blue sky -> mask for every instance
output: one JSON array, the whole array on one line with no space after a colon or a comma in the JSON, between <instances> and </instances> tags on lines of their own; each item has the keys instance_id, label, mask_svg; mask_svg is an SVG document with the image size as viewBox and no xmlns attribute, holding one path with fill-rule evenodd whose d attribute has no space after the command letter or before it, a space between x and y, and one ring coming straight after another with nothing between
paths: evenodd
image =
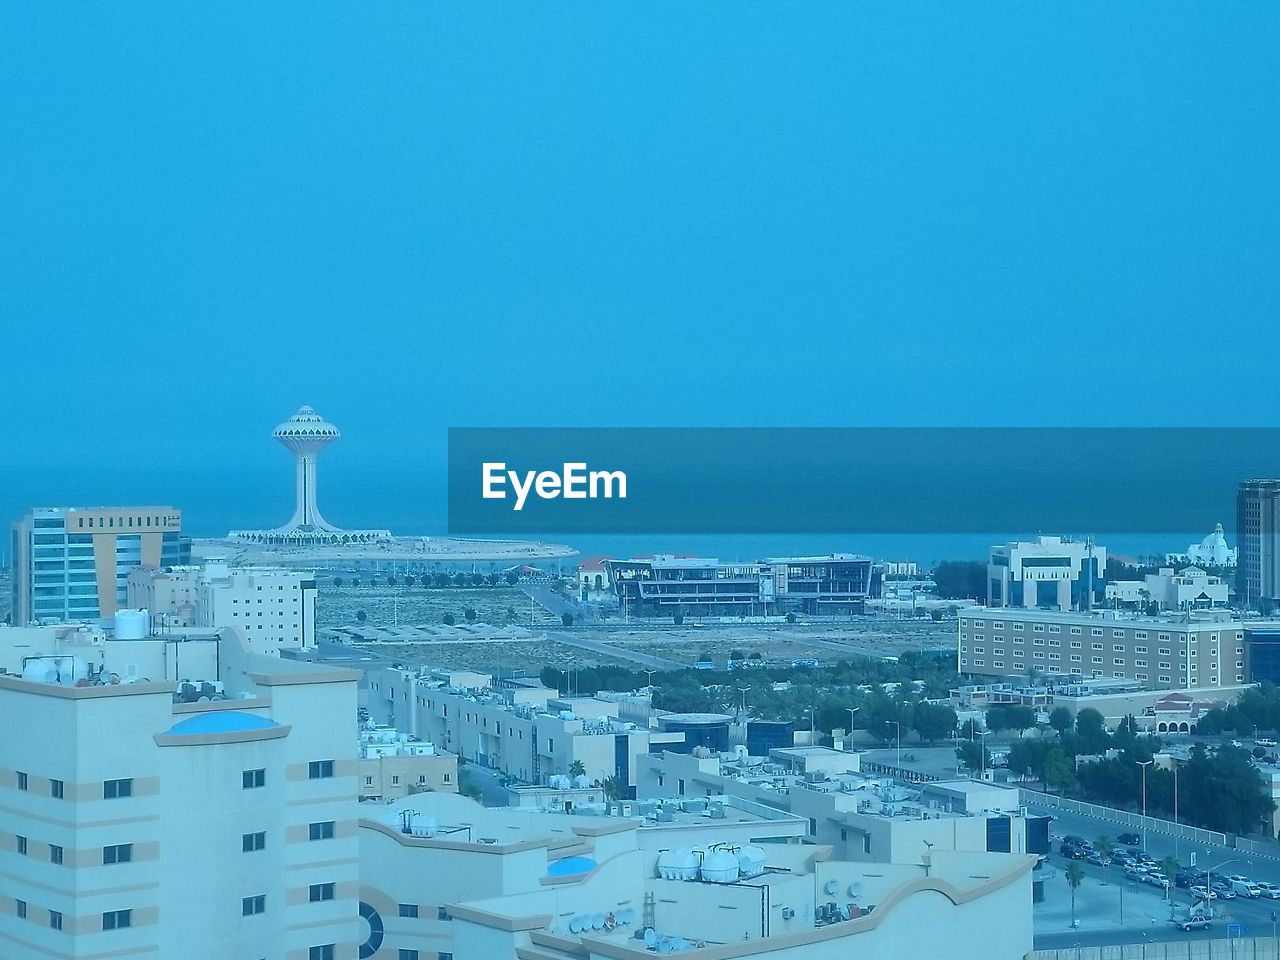
<instances>
[{"instance_id":1,"label":"blue sky","mask_svg":"<svg viewBox=\"0 0 1280 960\"><path fill-rule=\"evenodd\" d=\"M288 461L265 434L304 401L345 430L323 465L351 524L409 511L443 475L444 429L452 425L1275 424L1273 374L1280 300L1280 124L1280 12L1274 4L754 3L415 3L10 3L0 6L0 306L6 423L0 505L8 516L32 501L117 498L137 489L221 522L233 505L252 523L287 517ZM106 423L106 442L82 441Z\"/></svg>"}]
</instances>

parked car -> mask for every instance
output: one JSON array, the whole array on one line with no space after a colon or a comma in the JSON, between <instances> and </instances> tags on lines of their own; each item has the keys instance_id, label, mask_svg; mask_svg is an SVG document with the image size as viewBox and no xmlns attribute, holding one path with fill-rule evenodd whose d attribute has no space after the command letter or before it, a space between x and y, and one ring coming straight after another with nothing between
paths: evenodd
<instances>
[{"instance_id":1,"label":"parked car","mask_svg":"<svg viewBox=\"0 0 1280 960\"><path fill-rule=\"evenodd\" d=\"M1146 876L1146 882L1161 889L1168 890L1171 884L1169 880L1162 872L1156 871L1151 871Z\"/></svg>"},{"instance_id":2,"label":"parked car","mask_svg":"<svg viewBox=\"0 0 1280 960\"><path fill-rule=\"evenodd\" d=\"M1147 871L1135 865L1126 867L1124 872L1127 879L1140 882L1145 882L1148 876Z\"/></svg>"},{"instance_id":3,"label":"parked car","mask_svg":"<svg viewBox=\"0 0 1280 960\"><path fill-rule=\"evenodd\" d=\"M1223 899L1234 899L1237 895L1231 883L1223 880L1215 880L1212 886L1214 891Z\"/></svg>"},{"instance_id":4,"label":"parked car","mask_svg":"<svg viewBox=\"0 0 1280 960\"><path fill-rule=\"evenodd\" d=\"M1101 854L1094 850L1090 850L1085 857L1086 862L1098 865L1104 865L1104 860Z\"/></svg>"},{"instance_id":5,"label":"parked car","mask_svg":"<svg viewBox=\"0 0 1280 960\"><path fill-rule=\"evenodd\" d=\"M1251 881L1243 877L1233 877L1228 879L1232 889L1238 896L1249 898L1256 898L1260 896L1260 888Z\"/></svg>"},{"instance_id":6,"label":"parked car","mask_svg":"<svg viewBox=\"0 0 1280 960\"><path fill-rule=\"evenodd\" d=\"M1212 926L1212 918L1207 916L1194 916L1186 915L1172 920L1173 925L1185 931L1206 929Z\"/></svg>"},{"instance_id":7,"label":"parked car","mask_svg":"<svg viewBox=\"0 0 1280 960\"><path fill-rule=\"evenodd\" d=\"M1260 738L1255 741L1257 746L1266 747L1274 747L1278 746L1277 741L1270 739L1264 739Z\"/></svg>"},{"instance_id":8,"label":"parked car","mask_svg":"<svg viewBox=\"0 0 1280 960\"><path fill-rule=\"evenodd\" d=\"M1207 889L1202 885L1194 885L1189 888L1189 892L1198 899L1205 900L1214 900L1218 898L1218 894L1213 889Z\"/></svg>"},{"instance_id":9,"label":"parked car","mask_svg":"<svg viewBox=\"0 0 1280 960\"><path fill-rule=\"evenodd\" d=\"M1275 884L1265 881L1260 881L1256 883L1259 891L1258 897L1268 899L1280 899L1280 885Z\"/></svg>"},{"instance_id":10,"label":"parked car","mask_svg":"<svg viewBox=\"0 0 1280 960\"><path fill-rule=\"evenodd\" d=\"M1180 888L1188 888L1195 884L1200 875L1192 871L1185 869L1180 869L1175 876L1175 885ZM1277 886L1278 896L1280 896L1280 887Z\"/></svg>"},{"instance_id":11,"label":"parked car","mask_svg":"<svg viewBox=\"0 0 1280 960\"><path fill-rule=\"evenodd\" d=\"M1127 832L1118 835L1117 840L1120 844L1127 846L1138 846L1141 842L1141 838L1139 834L1134 832Z\"/></svg>"}]
</instances>

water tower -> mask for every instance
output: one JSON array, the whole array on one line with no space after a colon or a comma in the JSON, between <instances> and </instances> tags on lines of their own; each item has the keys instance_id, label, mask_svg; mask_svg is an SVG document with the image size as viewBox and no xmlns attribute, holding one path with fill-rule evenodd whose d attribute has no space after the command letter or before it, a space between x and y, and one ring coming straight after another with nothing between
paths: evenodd
<instances>
[{"instance_id":1,"label":"water tower","mask_svg":"<svg viewBox=\"0 0 1280 960\"><path fill-rule=\"evenodd\" d=\"M319 453L340 436L340 431L313 410L310 406L304 405L294 415L274 429L273 436L293 454L296 460L296 504L293 516L283 529L288 530L337 532L337 528L325 521L317 507L316 494L317 476L316 463Z\"/></svg>"}]
</instances>

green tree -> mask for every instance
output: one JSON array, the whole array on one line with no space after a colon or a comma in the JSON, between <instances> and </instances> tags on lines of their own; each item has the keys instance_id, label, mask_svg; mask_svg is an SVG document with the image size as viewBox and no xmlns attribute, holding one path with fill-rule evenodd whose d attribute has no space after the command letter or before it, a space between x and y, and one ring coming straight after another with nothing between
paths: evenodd
<instances>
[{"instance_id":1,"label":"green tree","mask_svg":"<svg viewBox=\"0 0 1280 960\"><path fill-rule=\"evenodd\" d=\"M1011 726L1008 720L1008 708L1003 706L993 706L988 709L985 714L985 720L986 728L991 731L997 733L1002 730L1011 729Z\"/></svg>"},{"instance_id":2,"label":"green tree","mask_svg":"<svg viewBox=\"0 0 1280 960\"><path fill-rule=\"evenodd\" d=\"M1009 768L1011 773L1016 773L1022 776L1031 776L1043 781L1045 772L1045 759L1051 744L1045 740L1037 738L1033 739L1020 739L1012 743L1009 752Z\"/></svg>"},{"instance_id":3,"label":"green tree","mask_svg":"<svg viewBox=\"0 0 1280 960\"><path fill-rule=\"evenodd\" d=\"M1110 738L1105 728L1104 716L1097 710L1093 708L1084 708L1077 713L1075 724L1077 733L1082 739L1086 750L1090 753L1104 753L1108 746Z\"/></svg>"},{"instance_id":4,"label":"green tree","mask_svg":"<svg viewBox=\"0 0 1280 960\"><path fill-rule=\"evenodd\" d=\"M574 615L570 612L567 611L562 614L561 621L563 626L567 628L572 626L574 622Z\"/></svg>"},{"instance_id":5,"label":"green tree","mask_svg":"<svg viewBox=\"0 0 1280 960\"><path fill-rule=\"evenodd\" d=\"M1050 712L1049 722L1051 727L1057 731L1060 739L1068 731L1072 729L1075 723L1074 718L1069 709L1060 706L1055 708Z\"/></svg>"},{"instance_id":6,"label":"green tree","mask_svg":"<svg viewBox=\"0 0 1280 960\"><path fill-rule=\"evenodd\" d=\"M960 726L959 733L959 737L963 739L974 740L982 730L982 726L973 719L969 718Z\"/></svg>"},{"instance_id":7,"label":"green tree","mask_svg":"<svg viewBox=\"0 0 1280 960\"><path fill-rule=\"evenodd\" d=\"M987 586L987 564L983 561L952 561L941 561L933 570L933 577L938 597L946 599L970 599L985 601Z\"/></svg>"},{"instance_id":8,"label":"green tree","mask_svg":"<svg viewBox=\"0 0 1280 960\"><path fill-rule=\"evenodd\" d=\"M333 587L340 587L343 585L343 581L341 577L337 577L335 576L332 581Z\"/></svg>"},{"instance_id":9,"label":"green tree","mask_svg":"<svg viewBox=\"0 0 1280 960\"><path fill-rule=\"evenodd\" d=\"M947 705L921 702L914 705L911 727L918 735L922 742L931 743L949 736L955 730L957 717L954 709Z\"/></svg>"},{"instance_id":10,"label":"green tree","mask_svg":"<svg viewBox=\"0 0 1280 960\"><path fill-rule=\"evenodd\" d=\"M505 577L505 581L509 586L513 586L517 584L519 580L519 575L518 571L513 569L506 572Z\"/></svg>"},{"instance_id":11,"label":"green tree","mask_svg":"<svg viewBox=\"0 0 1280 960\"><path fill-rule=\"evenodd\" d=\"M1074 765L1072 761L1059 746L1055 745L1047 751L1044 762L1044 780L1046 788L1051 790L1057 788L1061 793L1074 782L1075 776Z\"/></svg>"},{"instance_id":12,"label":"green tree","mask_svg":"<svg viewBox=\"0 0 1280 960\"><path fill-rule=\"evenodd\" d=\"M683 613L677 612L673 614L673 624L677 626L682 625L684 621L684 617Z\"/></svg>"},{"instance_id":13,"label":"green tree","mask_svg":"<svg viewBox=\"0 0 1280 960\"><path fill-rule=\"evenodd\" d=\"M445 626L454 626L456 623L456 617L451 613L445 613L442 619Z\"/></svg>"},{"instance_id":14,"label":"green tree","mask_svg":"<svg viewBox=\"0 0 1280 960\"><path fill-rule=\"evenodd\" d=\"M796 623L797 619L795 612L789 612L786 616L786 621L788 624L792 624Z\"/></svg>"},{"instance_id":15,"label":"green tree","mask_svg":"<svg viewBox=\"0 0 1280 960\"><path fill-rule=\"evenodd\" d=\"M1067 865L1063 873L1071 891L1071 927L1075 928L1077 924L1075 913L1075 907L1076 891L1080 886L1085 876L1083 868L1078 860L1073 859Z\"/></svg>"},{"instance_id":16,"label":"green tree","mask_svg":"<svg viewBox=\"0 0 1280 960\"><path fill-rule=\"evenodd\" d=\"M464 609L464 617L470 624L476 621L478 615L475 609L476 608L468 607Z\"/></svg>"},{"instance_id":17,"label":"green tree","mask_svg":"<svg viewBox=\"0 0 1280 960\"><path fill-rule=\"evenodd\" d=\"M956 751L957 758L963 767L971 771L983 769L990 769L991 765L990 754L980 742L962 741Z\"/></svg>"},{"instance_id":18,"label":"green tree","mask_svg":"<svg viewBox=\"0 0 1280 960\"><path fill-rule=\"evenodd\" d=\"M570 765L568 770L569 776L576 778L577 777L585 775L586 770L584 763L580 760L574 760Z\"/></svg>"},{"instance_id":19,"label":"green tree","mask_svg":"<svg viewBox=\"0 0 1280 960\"><path fill-rule=\"evenodd\" d=\"M1105 885L1112 852L1114 851L1115 846L1110 836L1105 835L1101 835L1093 842L1094 849L1098 853L1102 860L1103 871L1102 882Z\"/></svg>"},{"instance_id":20,"label":"green tree","mask_svg":"<svg viewBox=\"0 0 1280 960\"><path fill-rule=\"evenodd\" d=\"M1004 721L1007 729L1015 730L1020 734L1036 726L1034 709L1028 706L1018 705L1012 705L1005 709Z\"/></svg>"},{"instance_id":21,"label":"green tree","mask_svg":"<svg viewBox=\"0 0 1280 960\"><path fill-rule=\"evenodd\" d=\"M363 609L356 611L356 618L357 622L362 624L366 622L367 618L367 614Z\"/></svg>"},{"instance_id":22,"label":"green tree","mask_svg":"<svg viewBox=\"0 0 1280 960\"><path fill-rule=\"evenodd\" d=\"M622 795L623 786L616 775L611 775L600 781L600 785L607 800L618 800Z\"/></svg>"}]
</instances>

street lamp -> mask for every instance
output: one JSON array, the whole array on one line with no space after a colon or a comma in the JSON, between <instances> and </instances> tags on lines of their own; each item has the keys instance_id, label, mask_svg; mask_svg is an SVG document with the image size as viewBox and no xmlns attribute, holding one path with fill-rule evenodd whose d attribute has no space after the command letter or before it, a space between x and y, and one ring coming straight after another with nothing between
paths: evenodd
<instances>
[{"instance_id":1,"label":"street lamp","mask_svg":"<svg viewBox=\"0 0 1280 960\"><path fill-rule=\"evenodd\" d=\"M1212 916L1213 910L1211 902L1208 898L1208 895L1213 892L1211 885L1211 874L1215 871L1219 871L1224 867L1237 861L1236 857L1222 862L1211 868L1206 868L1205 901L1209 905L1210 915Z\"/></svg>"},{"instance_id":2,"label":"street lamp","mask_svg":"<svg viewBox=\"0 0 1280 960\"><path fill-rule=\"evenodd\" d=\"M899 721L886 721L886 723L895 726L897 754L896 753L897 758L896 763L899 770L901 769L901 732L900 728L901 726Z\"/></svg>"},{"instance_id":3,"label":"street lamp","mask_svg":"<svg viewBox=\"0 0 1280 960\"><path fill-rule=\"evenodd\" d=\"M850 715L850 724L849 733L847 739L847 743L850 747L852 744L852 737L855 721L855 714L860 711L860 707L845 708Z\"/></svg>"},{"instance_id":4,"label":"street lamp","mask_svg":"<svg viewBox=\"0 0 1280 960\"><path fill-rule=\"evenodd\" d=\"M1178 828L1178 776L1179 768L1176 759L1173 764L1172 770L1174 782L1173 801L1173 818L1175 827L1174 836L1174 847L1175 845L1174 859L1178 861L1179 855L1179 836L1180 832Z\"/></svg>"},{"instance_id":5,"label":"street lamp","mask_svg":"<svg viewBox=\"0 0 1280 960\"><path fill-rule=\"evenodd\" d=\"M1145 854L1147 851L1147 812L1146 789L1146 767L1154 763L1154 760L1146 761L1135 761L1140 767L1142 771L1142 815L1143 819L1142 830L1142 849Z\"/></svg>"},{"instance_id":6,"label":"street lamp","mask_svg":"<svg viewBox=\"0 0 1280 960\"><path fill-rule=\"evenodd\" d=\"M986 754L985 743L985 739L979 740L980 754L980 780L985 782L985 760ZM984 738L994 731L989 730L977 732L979 737Z\"/></svg>"}]
</instances>

